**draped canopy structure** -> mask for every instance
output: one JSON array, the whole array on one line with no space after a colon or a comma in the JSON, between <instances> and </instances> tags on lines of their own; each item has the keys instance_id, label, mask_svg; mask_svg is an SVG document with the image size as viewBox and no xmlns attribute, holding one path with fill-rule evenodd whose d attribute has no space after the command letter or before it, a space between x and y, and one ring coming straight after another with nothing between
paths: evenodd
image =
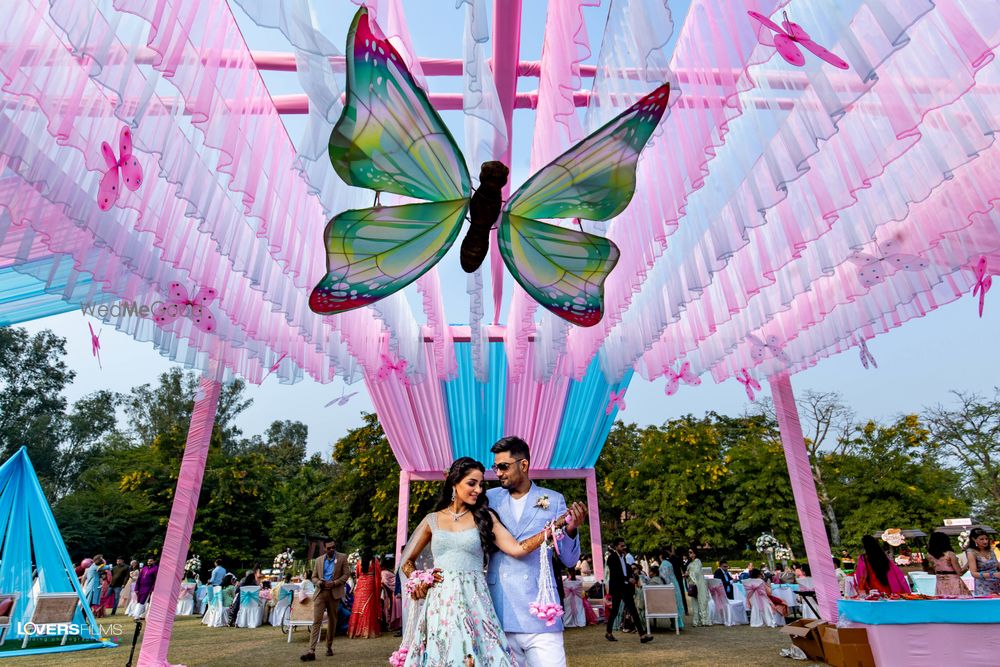
<instances>
[{"instance_id":1,"label":"draped canopy structure","mask_svg":"<svg viewBox=\"0 0 1000 667\"><path fill-rule=\"evenodd\" d=\"M1000 264L1000 217L996 210L1000 164L994 142L1000 119L1000 13L990 0L769 0L611 1L603 35L588 36L581 12L598 0L548 3L540 62L520 60L521 0L464 0L454 59L428 59L413 51L403 0L364 1L437 107L463 112L454 128L473 173L489 158L510 162L514 110L532 110L531 168L535 170L666 79L677 93L639 163L636 194L627 210L607 225L581 221L585 230L609 236L622 256L606 285L605 318L593 328L574 328L537 305L504 275L499 258L461 281L451 255L407 289L364 309L324 318L308 310L308 291L324 271L323 227L331 214L370 203L370 194L347 187L335 176L327 155L328 136L341 111L345 69L340 35L322 31L310 0L27 0L13 4L0 30L0 323L15 323L95 303L151 304L167 299L170 283L217 290L215 331L207 332L185 317L161 323L131 312L106 315L105 321L218 382L237 375L258 383L273 366L282 382L365 379L403 470L433 470L501 431L536 419L541 394L560 410L583 405L600 422L610 389L626 385L633 371L652 381L687 361L693 373L723 382L738 374L772 382L786 444L801 442L788 376L963 296ZM96 192L106 170L100 142L114 143L122 124L129 126L146 180L106 212L97 207ZM746 9L780 20L782 11L850 65L842 71L807 53L802 67L784 61ZM586 467L593 463L607 429L571 432L552 419L538 435L549 467ZM788 451L810 557L826 542L810 521L808 466ZM233 13L290 46L289 53L252 51ZM296 71L302 93L272 96L261 73L268 70ZM282 114L305 115L304 131L291 137ZM459 427L454 416L465 411L481 416ZM460 312L461 336L449 325ZM528 93L518 80L538 82Z\"/></svg>"}]
</instances>

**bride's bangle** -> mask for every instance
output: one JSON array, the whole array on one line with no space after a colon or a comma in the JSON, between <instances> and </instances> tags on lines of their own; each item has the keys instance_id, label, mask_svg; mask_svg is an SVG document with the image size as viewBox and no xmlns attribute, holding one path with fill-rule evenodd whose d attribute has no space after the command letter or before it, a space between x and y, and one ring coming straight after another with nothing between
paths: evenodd
<instances>
[{"instance_id":1,"label":"bride's bangle","mask_svg":"<svg viewBox=\"0 0 1000 667\"><path fill-rule=\"evenodd\" d=\"M410 578L412 574L416 569L415 565L413 561L408 559L402 565L400 569L403 574L408 578Z\"/></svg>"}]
</instances>

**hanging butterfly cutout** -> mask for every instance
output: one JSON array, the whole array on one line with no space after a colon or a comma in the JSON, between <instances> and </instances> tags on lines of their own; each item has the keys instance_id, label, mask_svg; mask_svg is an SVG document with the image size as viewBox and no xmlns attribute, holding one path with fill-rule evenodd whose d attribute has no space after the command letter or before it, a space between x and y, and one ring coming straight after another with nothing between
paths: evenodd
<instances>
[{"instance_id":1,"label":"hanging butterfly cutout","mask_svg":"<svg viewBox=\"0 0 1000 667\"><path fill-rule=\"evenodd\" d=\"M207 305L217 298L217 291L213 288L206 287L199 290L193 298L189 298L187 289L181 284L177 282L173 282L169 285L167 302L159 304L153 314L154 321L162 327L182 317L187 317L202 331L206 333L213 333L216 328L216 321Z\"/></svg>"},{"instance_id":2,"label":"hanging butterfly cutout","mask_svg":"<svg viewBox=\"0 0 1000 667\"><path fill-rule=\"evenodd\" d=\"M616 406L619 411L626 411L626 406L624 398L626 391L624 388L617 392L612 389L609 395L609 401L606 407L606 415L611 415Z\"/></svg>"},{"instance_id":3,"label":"hanging butterfly cutout","mask_svg":"<svg viewBox=\"0 0 1000 667\"><path fill-rule=\"evenodd\" d=\"M923 270L929 267L929 262L918 255L908 254L899 251L900 245L897 240L889 240L877 245L881 257L862 252L855 252L848 259L859 268L858 275L862 285L868 288L884 282L886 275L896 270L917 271Z\"/></svg>"},{"instance_id":4,"label":"hanging butterfly cutout","mask_svg":"<svg viewBox=\"0 0 1000 667\"><path fill-rule=\"evenodd\" d=\"M138 161L133 155L133 147L131 133L127 126L122 128L119 139L120 158L116 158L113 150L107 142L102 142L101 149L105 162L108 168L99 184L98 193L98 206L101 211L108 211L119 199L121 180L130 191L137 191L143 179L143 173Z\"/></svg>"},{"instance_id":5,"label":"hanging butterfly cutout","mask_svg":"<svg viewBox=\"0 0 1000 667\"><path fill-rule=\"evenodd\" d=\"M755 398L755 391L761 391L761 386L749 373L744 367L736 375L736 379L743 385L749 400L754 402Z\"/></svg>"},{"instance_id":6,"label":"hanging butterfly cutout","mask_svg":"<svg viewBox=\"0 0 1000 667\"><path fill-rule=\"evenodd\" d=\"M454 244L469 211L472 226L462 246L462 269L474 271L486 256L490 229L499 221L497 238L500 254L515 280L541 305L573 324L590 327L602 319L604 282L620 257L618 247L603 237L542 222L550 218L609 220L625 210L635 192L637 159L668 106L670 84L664 84L536 173L503 204L501 190L507 180L508 166L492 161L481 166L480 186L470 200L471 182L465 160L447 128L393 46L383 37L363 6L354 17L346 42L347 94L344 110L332 132L328 146L334 170L349 185L416 198L427 202L349 210L329 220L324 233L328 272L310 293L310 307L318 314L335 314L370 304L407 286L436 264Z\"/></svg>"},{"instance_id":7,"label":"hanging butterfly cutout","mask_svg":"<svg viewBox=\"0 0 1000 667\"><path fill-rule=\"evenodd\" d=\"M340 397L334 399L325 405L324 407L329 407L335 404L339 406L343 406L347 404L353 396L354 396L359 392L353 392L349 394L346 394L346 386L345 386Z\"/></svg>"},{"instance_id":8,"label":"hanging butterfly cutout","mask_svg":"<svg viewBox=\"0 0 1000 667\"><path fill-rule=\"evenodd\" d=\"M784 351L779 339L775 336L767 336L766 341L762 340L753 334L748 334L747 338L751 343L751 357L755 362L760 362L769 356L779 360L786 365L790 363L790 359Z\"/></svg>"},{"instance_id":9,"label":"hanging butterfly cutout","mask_svg":"<svg viewBox=\"0 0 1000 667\"><path fill-rule=\"evenodd\" d=\"M867 370L870 366L876 369L878 368L877 362L869 350L865 339L858 338L859 355L862 366Z\"/></svg>"},{"instance_id":10,"label":"hanging butterfly cutout","mask_svg":"<svg viewBox=\"0 0 1000 667\"><path fill-rule=\"evenodd\" d=\"M268 371L261 380L261 384L271 374L276 371L279 367L285 357L286 359L287 353L282 353L274 363L270 366Z\"/></svg>"},{"instance_id":11,"label":"hanging butterfly cutout","mask_svg":"<svg viewBox=\"0 0 1000 667\"><path fill-rule=\"evenodd\" d=\"M979 299L979 316L982 317L983 313L985 295L991 289L992 283L992 275L988 273L988 261L985 256L981 256L974 270L976 277L976 283L971 294L975 297L978 293Z\"/></svg>"},{"instance_id":12,"label":"hanging butterfly cutout","mask_svg":"<svg viewBox=\"0 0 1000 667\"><path fill-rule=\"evenodd\" d=\"M383 382L389 378L392 374L396 375L398 380L406 387L410 386L409 376L406 373L407 361L404 359L393 361L392 357L383 353L381 356L382 364L377 373L377 378L379 382Z\"/></svg>"},{"instance_id":13,"label":"hanging butterfly cutout","mask_svg":"<svg viewBox=\"0 0 1000 667\"><path fill-rule=\"evenodd\" d=\"M685 360L681 366L679 371L675 373L672 367L664 367L664 375L667 379L664 391L667 396L671 396L675 394L679 387L679 382L682 381L689 385L695 386L701 384L701 379L690 371L690 363Z\"/></svg>"},{"instance_id":14,"label":"hanging butterfly cutout","mask_svg":"<svg viewBox=\"0 0 1000 667\"><path fill-rule=\"evenodd\" d=\"M92 355L97 358L99 364L99 368L103 370L100 357L101 344L99 339L100 333L95 334L91 323L88 321L88 326L90 333L92 348Z\"/></svg>"},{"instance_id":15,"label":"hanging butterfly cutout","mask_svg":"<svg viewBox=\"0 0 1000 667\"><path fill-rule=\"evenodd\" d=\"M772 39L764 30L758 29L758 41L767 46L774 46L785 61L795 66L802 67L805 63L805 58L798 45L801 45L826 62L844 71L850 68L847 62L812 40L807 32L799 25L788 20L787 12L783 12L783 22L781 26L765 16L755 11L747 11L751 17L775 33Z\"/></svg>"}]
</instances>

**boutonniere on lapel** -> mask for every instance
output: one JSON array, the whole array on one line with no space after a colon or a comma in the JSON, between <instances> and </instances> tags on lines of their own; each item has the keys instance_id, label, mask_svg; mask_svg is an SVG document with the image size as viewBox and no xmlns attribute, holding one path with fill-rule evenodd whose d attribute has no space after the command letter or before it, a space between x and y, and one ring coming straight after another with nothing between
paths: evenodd
<instances>
[{"instance_id":1,"label":"boutonniere on lapel","mask_svg":"<svg viewBox=\"0 0 1000 667\"><path fill-rule=\"evenodd\" d=\"M539 497L534 506L543 510L549 509L550 503L548 495L543 495Z\"/></svg>"}]
</instances>

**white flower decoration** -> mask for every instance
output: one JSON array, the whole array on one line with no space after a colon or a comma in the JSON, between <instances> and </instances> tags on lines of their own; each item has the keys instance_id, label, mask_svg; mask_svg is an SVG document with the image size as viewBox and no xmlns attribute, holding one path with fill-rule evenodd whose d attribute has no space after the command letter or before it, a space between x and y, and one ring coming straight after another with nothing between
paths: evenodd
<instances>
[{"instance_id":1,"label":"white flower decoration","mask_svg":"<svg viewBox=\"0 0 1000 667\"><path fill-rule=\"evenodd\" d=\"M550 503L548 495L542 495L535 504L535 507L545 510L549 509Z\"/></svg>"}]
</instances>

